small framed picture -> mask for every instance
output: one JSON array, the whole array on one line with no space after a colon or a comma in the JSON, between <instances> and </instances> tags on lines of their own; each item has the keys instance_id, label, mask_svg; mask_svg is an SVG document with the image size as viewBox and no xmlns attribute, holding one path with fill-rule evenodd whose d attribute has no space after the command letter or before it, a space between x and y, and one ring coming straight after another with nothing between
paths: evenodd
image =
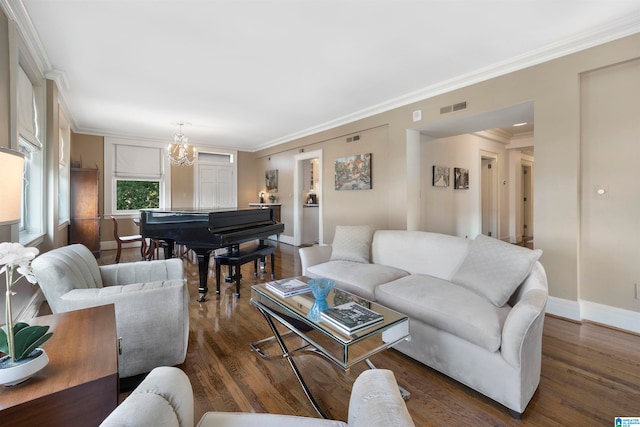
<instances>
[{"instance_id":1,"label":"small framed picture","mask_svg":"<svg viewBox=\"0 0 640 427\"><path fill-rule=\"evenodd\" d=\"M432 181L432 185L435 187L449 187L450 177L450 168L445 166L441 166L433 165L432 172L433 172Z\"/></svg>"},{"instance_id":2,"label":"small framed picture","mask_svg":"<svg viewBox=\"0 0 640 427\"><path fill-rule=\"evenodd\" d=\"M275 170L269 170L265 172L265 186L268 192L269 191L277 191L278 187L278 171L277 169Z\"/></svg>"},{"instance_id":3,"label":"small framed picture","mask_svg":"<svg viewBox=\"0 0 640 427\"><path fill-rule=\"evenodd\" d=\"M469 170L462 168L454 168L454 189L469 189Z\"/></svg>"}]
</instances>

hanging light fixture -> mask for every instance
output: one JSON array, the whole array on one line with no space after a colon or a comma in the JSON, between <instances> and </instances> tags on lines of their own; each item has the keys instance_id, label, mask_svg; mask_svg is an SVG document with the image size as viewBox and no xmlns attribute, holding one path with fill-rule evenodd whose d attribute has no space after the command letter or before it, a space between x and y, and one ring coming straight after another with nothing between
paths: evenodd
<instances>
[{"instance_id":1,"label":"hanging light fixture","mask_svg":"<svg viewBox=\"0 0 640 427\"><path fill-rule=\"evenodd\" d=\"M174 142L168 146L168 152L171 163L178 166L191 166L194 164L196 157L196 151L195 147L189 147L188 143L188 139L182 132L182 127L188 123L184 122L178 122L179 130L174 136Z\"/></svg>"}]
</instances>

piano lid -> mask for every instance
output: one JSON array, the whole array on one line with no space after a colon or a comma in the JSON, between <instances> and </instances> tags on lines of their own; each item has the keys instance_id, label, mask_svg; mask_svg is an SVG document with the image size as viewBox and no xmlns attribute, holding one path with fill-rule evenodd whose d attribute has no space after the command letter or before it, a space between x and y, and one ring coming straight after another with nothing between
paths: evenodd
<instances>
[{"instance_id":1,"label":"piano lid","mask_svg":"<svg viewBox=\"0 0 640 427\"><path fill-rule=\"evenodd\" d=\"M173 223L196 222L208 222L210 213L227 213L231 214L246 210L254 210L257 208L213 208L209 209L205 208L198 209L192 208L181 208L177 209L144 209L140 210L141 223L150 224L166 224Z\"/></svg>"}]
</instances>

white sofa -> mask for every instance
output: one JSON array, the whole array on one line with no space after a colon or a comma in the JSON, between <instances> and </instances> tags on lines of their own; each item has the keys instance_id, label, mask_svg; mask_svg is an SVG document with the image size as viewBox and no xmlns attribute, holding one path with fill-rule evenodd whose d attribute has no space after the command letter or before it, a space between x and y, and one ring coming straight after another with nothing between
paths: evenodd
<instances>
[{"instance_id":1,"label":"white sofa","mask_svg":"<svg viewBox=\"0 0 640 427\"><path fill-rule=\"evenodd\" d=\"M325 277L333 279L338 287L406 314L410 317L411 340L399 343L394 348L474 389L507 407L513 417L519 418L536 390L540 380L542 332L545 308L548 295L546 272L538 260L542 253L480 235L473 240L431 232L380 230L371 233L368 226L337 226L332 246L313 246L299 250L304 275L311 277Z\"/></svg>"},{"instance_id":2,"label":"white sofa","mask_svg":"<svg viewBox=\"0 0 640 427\"><path fill-rule=\"evenodd\" d=\"M189 296L182 261L178 259L146 261L99 266L94 256L85 245L75 244L51 250L35 258L32 263L34 274L53 313L57 313L114 303L117 334L121 351L118 356L119 376L123 378L149 372L155 367L181 364L185 360L188 342L189 324Z\"/></svg>"},{"instance_id":3,"label":"white sofa","mask_svg":"<svg viewBox=\"0 0 640 427\"><path fill-rule=\"evenodd\" d=\"M206 412L198 422L197 427L336 427L412 427L414 424L400 395L394 375L391 371L380 369L364 371L356 380L353 386L348 408L348 424L341 421L288 415L257 413L225 412ZM192 427L194 423L194 411L193 390L187 375L178 368L160 367L153 370L133 392L102 423L100 427Z\"/></svg>"}]
</instances>

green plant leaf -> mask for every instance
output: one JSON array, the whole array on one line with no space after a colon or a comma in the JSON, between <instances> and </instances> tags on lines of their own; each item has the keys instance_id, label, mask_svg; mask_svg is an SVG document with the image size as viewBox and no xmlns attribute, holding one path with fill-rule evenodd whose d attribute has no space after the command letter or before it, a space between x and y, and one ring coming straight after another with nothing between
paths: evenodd
<instances>
[{"instance_id":1,"label":"green plant leaf","mask_svg":"<svg viewBox=\"0 0 640 427\"><path fill-rule=\"evenodd\" d=\"M0 352L5 354L7 355L9 354L8 341L8 337L6 329L6 325L1 327L0 328Z\"/></svg>"},{"instance_id":2,"label":"green plant leaf","mask_svg":"<svg viewBox=\"0 0 640 427\"><path fill-rule=\"evenodd\" d=\"M50 332L44 335L39 339L24 350L21 355L17 356L15 360L19 360L24 358L28 356L38 347L43 343L47 341L53 334L54 333Z\"/></svg>"},{"instance_id":3,"label":"green plant leaf","mask_svg":"<svg viewBox=\"0 0 640 427\"><path fill-rule=\"evenodd\" d=\"M37 347L49 339L54 334L50 333L47 333L49 326L39 326L35 325L31 326L27 325L27 326L21 326L18 331L14 328L14 338L15 360L19 360L27 356Z\"/></svg>"}]
</instances>

